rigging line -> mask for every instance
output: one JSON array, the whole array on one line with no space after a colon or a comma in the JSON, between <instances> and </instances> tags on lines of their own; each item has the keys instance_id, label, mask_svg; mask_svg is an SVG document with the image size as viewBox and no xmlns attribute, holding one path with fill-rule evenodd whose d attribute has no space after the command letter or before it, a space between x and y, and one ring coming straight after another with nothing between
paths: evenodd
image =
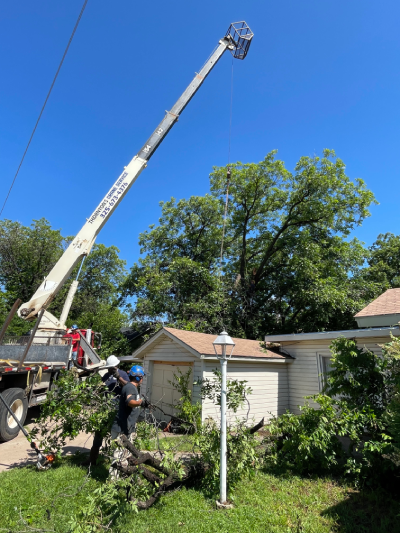
<instances>
[{"instance_id":1,"label":"rigging line","mask_svg":"<svg viewBox=\"0 0 400 533\"><path fill-rule=\"evenodd\" d=\"M228 168L230 164L231 141L232 122L232 118L233 98L233 74L234 70L233 69L234 65L233 61L234 59L232 55L231 77L231 89L230 110L230 114L229 133L228 154Z\"/></svg>"},{"instance_id":2,"label":"rigging line","mask_svg":"<svg viewBox=\"0 0 400 533\"><path fill-rule=\"evenodd\" d=\"M228 153L227 183L226 196L224 216L223 225L223 231L222 235L220 255L219 274L219 280L221 276L223 253L224 241L225 233L227 212L228 208L229 194L229 188L231 175L230 168L231 137L232 123L233 96L233 68L234 64L232 55L231 78L231 85L230 108L229 130Z\"/></svg>"},{"instance_id":3,"label":"rigging line","mask_svg":"<svg viewBox=\"0 0 400 533\"><path fill-rule=\"evenodd\" d=\"M220 255L218 279L219 283L218 292L218 304L219 306L221 291L221 281L222 265L224 245L225 232L229 198L229 188L231 176L230 165L231 138L232 122L233 95L233 56L232 56L231 79L230 111L229 128L228 155L227 179L227 183L225 205L223 224L223 229L222 234Z\"/></svg>"},{"instance_id":4,"label":"rigging line","mask_svg":"<svg viewBox=\"0 0 400 533\"><path fill-rule=\"evenodd\" d=\"M84 2L77 20L59 65L41 110L27 145L17 170L3 205L0 212L0 218L7 202L23 162L32 140L51 93L61 68L69 48L79 24L87 4L89 0L84 0Z\"/></svg>"}]
</instances>

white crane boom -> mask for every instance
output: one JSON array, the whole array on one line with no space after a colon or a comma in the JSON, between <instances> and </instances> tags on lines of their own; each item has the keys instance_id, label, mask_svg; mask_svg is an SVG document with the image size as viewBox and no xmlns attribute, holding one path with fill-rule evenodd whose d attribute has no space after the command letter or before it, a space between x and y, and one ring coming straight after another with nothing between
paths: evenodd
<instances>
[{"instance_id":1,"label":"white crane boom","mask_svg":"<svg viewBox=\"0 0 400 533\"><path fill-rule=\"evenodd\" d=\"M41 310L48 307L64 284L79 261L90 252L97 236L104 225L138 177L155 151L177 120L179 116L225 51L229 49L236 58L243 59L247 54L253 35L246 23L242 22L231 24L225 37L221 39L216 49L169 112L168 110L164 118L139 152L133 158L110 189L40 286L32 297L30 301L22 304L18 311L19 316L27 320L35 318ZM47 313L49 317L56 318Z\"/></svg>"}]
</instances>

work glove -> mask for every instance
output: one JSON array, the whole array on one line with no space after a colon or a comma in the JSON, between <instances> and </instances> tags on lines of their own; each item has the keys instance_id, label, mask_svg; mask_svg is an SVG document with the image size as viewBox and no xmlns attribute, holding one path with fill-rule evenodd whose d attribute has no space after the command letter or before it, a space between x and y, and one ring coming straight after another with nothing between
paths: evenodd
<instances>
[{"instance_id":1,"label":"work glove","mask_svg":"<svg viewBox=\"0 0 400 533\"><path fill-rule=\"evenodd\" d=\"M148 399L144 396L143 395L141 406L143 408L148 408L150 405L150 403Z\"/></svg>"}]
</instances>

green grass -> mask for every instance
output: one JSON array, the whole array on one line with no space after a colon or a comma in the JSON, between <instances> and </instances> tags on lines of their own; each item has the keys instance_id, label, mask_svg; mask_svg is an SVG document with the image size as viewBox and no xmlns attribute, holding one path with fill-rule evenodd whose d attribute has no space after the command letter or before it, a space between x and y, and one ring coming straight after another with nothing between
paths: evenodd
<instances>
[{"instance_id":1,"label":"green grass","mask_svg":"<svg viewBox=\"0 0 400 533\"><path fill-rule=\"evenodd\" d=\"M177 531L199 533L249 532L293 533L325 533L329 532L348 533L400 533L400 507L399 498L381 489L356 491L328 479L304 479L297 477L279 477L268 474L258 473L253 478L244 480L233 492L234 510L217 511L213 500L207 499L200 491L183 489L164 496L150 510L137 513L131 512L117 518L112 531L118 533L133 531L137 533L173 533ZM68 521L85 505L85 498L108 476L105 466L97 467L82 489L78 490L85 481L86 469L64 460L62 464L46 472L38 472L32 467L16 469L0 474L0 531L15 532L30 531L34 528L62 533L69 533Z\"/></svg>"}]
</instances>

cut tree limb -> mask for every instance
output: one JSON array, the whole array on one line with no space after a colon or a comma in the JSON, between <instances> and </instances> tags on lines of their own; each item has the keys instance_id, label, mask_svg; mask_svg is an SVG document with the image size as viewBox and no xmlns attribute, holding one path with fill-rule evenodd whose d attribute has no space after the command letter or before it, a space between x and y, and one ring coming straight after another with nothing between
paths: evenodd
<instances>
[{"instance_id":1,"label":"cut tree limb","mask_svg":"<svg viewBox=\"0 0 400 533\"><path fill-rule=\"evenodd\" d=\"M249 434L254 434L256 432L264 426L264 417L263 417L260 422L251 428L249 432L251 433Z\"/></svg>"},{"instance_id":2,"label":"cut tree limb","mask_svg":"<svg viewBox=\"0 0 400 533\"><path fill-rule=\"evenodd\" d=\"M113 463L113 467L127 475L131 475L139 471L147 481L157 488L153 495L146 501L136 501L137 507L142 510L148 509L157 501L161 494L174 489L185 484L190 484L202 478L207 468L201 461L186 466L182 465L183 471L180 476L175 472L168 469L157 459L151 454L147 452L143 453L134 446L124 434L119 438L121 445L131 452L132 456L128 457L128 465L125 466L118 462ZM148 465L166 476L166 478L162 479L148 469L143 465Z\"/></svg>"}]
</instances>

